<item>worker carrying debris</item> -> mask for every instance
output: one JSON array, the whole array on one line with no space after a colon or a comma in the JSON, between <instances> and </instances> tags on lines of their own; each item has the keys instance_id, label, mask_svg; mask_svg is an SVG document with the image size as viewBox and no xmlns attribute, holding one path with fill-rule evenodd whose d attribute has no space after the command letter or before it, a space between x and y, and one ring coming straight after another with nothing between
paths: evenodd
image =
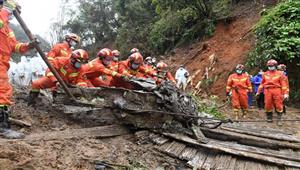
<instances>
[{"instance_id":1,"label":"worker carrying debris","mask_svg":"<svg viewBox=\"0 0 300 170\"><path fill-rule=\"evenodd\" d=\"M187 81L189 76L189 72L185 69L183 65L180 65L179 69L177 70L175 74L175 78L177 83L177 88L182 89L184 92L187 86Z\"/></svg>"},{"instance_id":2,"label":"worker carrying debris","mask_svg":"<svg viewBox=\"0 0 300 170\"><path fill-rule=\"evenodd\" d=\"M157 79L157 73L152 69L148 69L144 66L143 61L143 56L138 52L134 52L136 53L131 54L128 59L119 63L119 67L118 71L119 73L129 77L130 78L134 77L139 78L155 77L154 78L156 81ZM133 87L130 83L126 82L123 82L121 83L124 88L133 89Z\"/></svg>"},{"instance_id":3,"label":"worker carrying debris","mask_svg":"<svg viewBox=\"0 0 300 170\"><path fill-rule=\"evenodd\" d=\"M69 33L64 36L64 41L60 43L55 44L52 48L47 54L48 61L53 60L57 57L69 57L72 52L72 49L74 49L76 45L80 42L80 37L77 35L73 33Z\"/></svg>"},{"instance_id":4,"label":"worker carrying debris","mask_svg":"<svg viewBox=\"0 0 300 170\"><path fill-rule=\"evenodd\" d=\"M174 78L170 72L169 73L169 68L167 64L161 61L161 62L158 63L156 67L157 72L157 76L162 79L162 80L169 81L173 82L175 86L176 82ZM160 79L156 82L159 84L161 83L161 80Z\"/></svg>"},{"instance_id":5,"label":"worker carrying debris","mask_svg":"<svg viewBox=\"0 0 300 170\"><path fill-rule=\"evenodd\" d=\"M231 74L228 79L227 81L226 92L226 96L229 97L231 96L233 109L234 111L235 119L238 119L242 117L245 117L248 112L248 92L252 92L252 87L250 81L249 76L244 73L244 65L240 64L238 64L235 69L235 73ZM242 112L242 114L240 114L240 109Z\"/></svg>"},{"instance_id":6,"label":"worker carrying debris","mask_svg":"<svg viewBox=\"0 0 300 170\"><path fill-rule=\"evenodd\" d=\"M97 58L91 61L87 64L84 67L85 75L95 87L106 86L116 86L117 82L120 78L127 80L129 79L126 75L118 73L118 63L113 61L114 56L111 50L107 48L104 48L99 51L97 55Z\"/></svg>"},{"instance_id":7,"label":"worker carrying debris","mask_svg":"<svg viewBox=\"0 0 300 170\"><path fill-rule=\"evenodd\" d=\"M265 99L265 108L267 119L268 122L272 122L273 114L273 110L274 106L277 113L278 119L277 123L280 127L283 124L281 120L282 115L283 111L283 99L288 101L289 95L289 90L286 78L284 74L280 71L277 70L277 66L278 64L276 60L272 59L267 62L268 71L263 74L261 85L259 87L258 91L256 94L257 97L262 91L262 89L264 89Z\"/></svg>"},{"instance_id":8,"label":"worker carrying debris","mask_svg":"<svg viewBox=\"0 0 300 170\"><path fill-rule=\"evenodd\" d=\"M10 57L13 52L18 53L24 53L31 49L33 49L35 44L38 43L36 40L28 43L22 43L17 41L13 31L9 26L9 22L12 18L13 15L12 10L20 10L18 5L13 1L5 2L8 4L4 4L11 8L3 8L4 2L3 0L0 0L0 59L1 57L0 66L0 82L1 80L0 87L0 131L5 138L22 138L24 135L18 132L14 131L10 129L9 116L9 107L12 103L11 99L13 94L12 86L9 84L9 80L7 72L9 68L9 63Z\"/></svg>"},{"instance_id":9,"label":"worker carrying debris","mask_svg":"<svg viewBox=\"0 0 300 170\"><path fill-rule=\"evenodd\" d=\"M79 49L74 51L73 51L70 57L58 57L53 60L51 60L51 65L57 70L59 74L66 83L70 85L73 85L85 87L91 86L90 84L83 74L84 71L82 69L82 64L87 63L89 58L88 54L85 50ZM40 89L44 89L56 87L58 84L58 82L53 73L48 70L47 70L45 76L32 82L31 90L29 95L28 104L29 105L33 106L36 104L36 100L39 94Z\"/></svg>"}]
</instances>

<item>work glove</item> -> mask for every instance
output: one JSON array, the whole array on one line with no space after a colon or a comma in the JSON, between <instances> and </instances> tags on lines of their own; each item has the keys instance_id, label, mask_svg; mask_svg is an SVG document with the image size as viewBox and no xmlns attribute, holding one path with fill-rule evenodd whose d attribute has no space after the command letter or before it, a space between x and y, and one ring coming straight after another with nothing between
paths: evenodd
<instances>
[{"instance_id":1,"label":"work glove","mask_svg":"<svg viewBox=\"0 0 300 170\"><path fill-rule=\"evenodd\" d=\"M33 40L28 43L28 47L29 49L33 49L36 45L40 44L40 41L36 38L33 39Z\"/></svg>"},{"instance_id":2,"label":"work glove","mask_svg":"<svg viewBox=\"0 0 300 170\"><path fill-rule=\"evenodd\" d=\"M283 99L285 100L283 101L288 101L289 97L289 95L288 94L284 94Z\"/></svg>"},{"instance_id":3,"label":"work glove","mask_svg":"<svg viewBox=\"0 0 300 170\"><path fill-rule=\"evenodd\" d=\"M122 75L121 78L125 81L127 82L131 80L130 79L134 76L130 76Z\"/></svg>"}]
</instances>

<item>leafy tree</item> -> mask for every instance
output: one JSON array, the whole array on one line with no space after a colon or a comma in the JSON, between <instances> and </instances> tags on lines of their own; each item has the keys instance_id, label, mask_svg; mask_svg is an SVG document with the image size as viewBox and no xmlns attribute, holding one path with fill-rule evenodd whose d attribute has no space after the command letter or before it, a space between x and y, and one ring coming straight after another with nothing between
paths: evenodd
<instances>
[{"instance_id":1,"label":"leafy tree","mask_svg":"<svg viewBox=\"0 0 300 170\"><path fill-rule=\"evenodd\" d=\"M247 63L248 67L264 67L267 60L271 59L275 59L281 63L286 64L288 69L289 75L290 84L293 89L300 89L300 79L299 75L300 67L300 37L299 39L300 31L300 1L289 0L281 3L272 9L268 10L267 12L256 25L254 29L255 29L256 39L257 39L255 48L249 55ZM299 94L295 94L294 96L299 96L300 92L298 91Z\"/></svg>"},{"instance_id":2,"label":"leafy tree","mask_svg":"<svg viewBox=\"0 0 300 170\"><path fill-rule=\"evenodd\" d=\"M111 0L77 0L79 7L75 9L70 9L69 14L70 18L63 28L68 31L78 34L82 39L82 46L90 50L94 53L97 51L96 47L103 47L106 43L110 42L114 42L116 36L116 32L118 24L115 13L115 9L113 4Z\"/></svg>"}]
</instances>

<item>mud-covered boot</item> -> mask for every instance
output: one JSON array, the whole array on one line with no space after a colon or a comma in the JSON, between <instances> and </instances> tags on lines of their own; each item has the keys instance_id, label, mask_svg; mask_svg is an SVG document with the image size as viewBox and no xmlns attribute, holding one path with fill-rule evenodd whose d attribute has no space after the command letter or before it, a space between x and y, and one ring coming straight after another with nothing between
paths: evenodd
<instances>
[{"instance_id":1,"label":"mud-covered boot","mask_svg":"<svg viewBox=\"0 0 300 170\"><path fill-rule=\"evenodd\" d=\"M267 121L268 123L272 123L273 121L273 113L271 112L266 112Z\"/></svg>"},{"instance_id":2,"label":"mud-covered boot","mask_svg":"<svg viewBox=\"0 0 300 170\"><path fill-rule=\"evenodd\" d=\"M30 91L28 99L28 104L26 105L31 106L33 106L33 108L36 104L38 98L39 92L35 91Z\"/></svg>"},{"instance_id":3,"label":"mud-covered boot","mask_svg":"<svg viewBox=\"0 0 300 170\"><path fill-rule=\"evenodd\" d=\"M19 139L24 138L25 135L22 133L15 131L11 129L10 130L9 116L9 112L7 107L1 107L0 110L0 135L7 139Z\"/></svg>"},{"instance_id":4,"label":"mud-covered boot","mask_svg":"<svg viewBox=\"0 0 300 170\"><path fill-rule=\"evenodd\" d=\"M238 120L240 118L239 114L239 110L238 109L234 109L234 114L235 120Z\"/></svg>"},{"instance_id":5,"label":"mud-covered boot","mask_svg":"<svg viewBox=\"0 0 300 170\"><path fill-rule=\"evenodd\" d=\"M205 137L200 128L200 127L194 124L192 124L192 129L193 133L196 138L198 142L203 143L208 143L208 139Z\"/></svg>"},{"instance_id":6,"label":"mud-covered boot","mask_svg":"<svg viewBox=\"0 0 300 170\"><path fill-rule=\"evenodd\" d=\"M242 118L246 118L246 117L248 114L249 113L248 110L244 109L246 110L243 110L242 114Z\"/></svg>"},{"instance_id":7,"label":"mud-covered boot","mask_svg":"<svg viewBox=\"0 0 300 170\"><path fill-rule=\"evenodd\" d=\"M283 125L282 116L283 113L281 112L277 112L277 124L278 126L282 126Z\"/></svg>"}]
</instances>

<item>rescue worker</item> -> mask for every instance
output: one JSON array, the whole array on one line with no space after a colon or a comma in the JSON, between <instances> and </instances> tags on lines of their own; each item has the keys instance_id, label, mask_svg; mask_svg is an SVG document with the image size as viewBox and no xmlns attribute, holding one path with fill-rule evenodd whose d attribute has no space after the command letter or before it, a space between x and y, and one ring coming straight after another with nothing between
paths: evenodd
<instances>
[{"instance_id":1,"label":"rescue worker","mask_svg":"<svg viewBox=\"0 0 300 170\"><path fill-rule=\"evenodd\" d=\"M263 70L261 69L258 73L258 74L254 76L251 80L252 84L253 82L254 88L254 93L256 94L258 90L259 85L260 85L262 80ZM256 97L256 100L259 111L260 110L264 108L264 94L263 89L259 96Z\"/></svg>"},{"instance_id":2,"label":"rescue worker","mask_svg":"<svg viewBox=\"0 0 300 170\"><path fill-rule=\"evenodd\" d=\"M244 73L244 65L240 64L238 64L235 69L235 73L231 74L228 79L227 81L226 92L226 96L229 97L231 91L232 104L234 112L235 118L236 119L238 119L247 115L248 111L248 92L252 92L252 88L249 77L248 75ZM242 114L239 114L240 110L242 110Z\"/></svg>"},{"instance_id":3,"label":"rescue worker","mask_svg":"<svg viewBox=\"0 0 300 170\"><path fill-rule=\"evenodd\" d=\"M113 50L112 53L113 57L114 56L113 60L114 62L118 62L120 57L120 52L117 50Z\"/></svg>"},{"instance_id":4,"label":"rescue worker","mask_svg":"<svg viewBox=\"0 0 300 170\"><path fill-rule=\"evenodd\" d=\"M119 63L119 67L118 71L119 73L129 77L132 78L132 77L141 78L153 77L155 81L156 80L158 79L156 77L157 75L153 69L147 69L143 64L143 56L138 52L131 54L129 58L126 60ZM122 83L122 87L130 89L133 89L133 87L131 84L124 82Z\"/></svg>"},{"instance_id":5,"label":"rescue worker","mask_svg":"<svg viewBox=\"0 0 300 170\"><path fill-rule=\"evenodd\" d=\"M57 57L69 57L71 55L72 51L72 49L76 47L76 46L80 41L80 37L77 35L73 33L69 33L64 36L64 41L61 43L55 44L52 48L47 54L48 61L49 60L53 60Z\"/></svg>"},{"instance_id":6,"label":"rescue worker","mask_svg":"<svg viewBox=\"0 0 300 170\"><path fill-rule=\"evenodd\" d=\"M134 48L133 48L130 50L130 54L132 54L140 51L138 50L140 49Z\"/></svg>"},{"instance_id":7,"label":"rescue worker","mask_svg":"<svg viewBox=\"0 0 300 170\"><path fill-rule=\"evenodd\" d=\"M256 94L257 97L262 91L262 89L264 89L265 101L265 108L267 119L268 122L272 122L273 114L273 108L274 106L277 113L278 119L277 123L280 127L282 125L281 116L282 118L283 108L283 99L288 101L289 96L289 92L288 87L285 76L284 75L281 71L277 71L277 66L278 64L276 60L272 59L267 62L268 71L263 74L262 79L261 85L259 86L258 91Z\"/></svg>"},{"instance_id":8,"label":"rescue worker","mask_svg":"<svg viewBox=\"0 0 300 170\"><path fill-rule=\"evenodd\" d=\"M170 81L174 83L175 86L176 84L176 82L174 78L171 73L170 73L168 69L168 65L165 63L161 61L161 62L158 63L156 67L157 71L157 76L164 80ZM158 84L160 84L160 80L159 79Z\"/></svg>"},{"instance_id":9,"label":"rescue worker","mask_svg":"<svg viewBox=\"0 0 300 170\"><path fill-rule=\"evenodd\" d=\"M277 68L278 70L282 72L285 76L284 75L286 83L288 87L288 91L289 89L289 82L287 74L286 65L283 64L279 64ZM283 111L283 113L286 113L286 106L287 100L284 100ZM288 92L289 94L289 91Z\"/></svg>"},{"instance_id":10,"label":"rescue worker","mask_svg":"<svg viewBox=\"0 0 300 170\"><path fill-rule=\"evenodd\" d=\"M187 70L185 69L183 65L180 65L180 66L176 72L175 75L175 77L177 84L176 83L177 88L182 89L184 92L187 86L187 80L189 76L189 74Z\"/></svg>"},{"instance_id":11,"label":"rescue worker","mask_svg":"<svg viewBox=\"0 0 300 170\"><path fill-rule=\"evenodd\" d=\"M65 82L68 85L74 85L84 87L89 87L90 85L88 81L83 74L82 65L85 63L87 63L89 58L88 54L85 50L79 49L74 51L73 51L70 57L58 57L51 61L51 65L55 68L61 77ZM36 80L32 82L31 90L29 95L28 104L30 106L35 106L37 97L38 97L41 88L42 89L53 88L57 86L58 85L58 81L50 70L47 70L45 76Z\"/></svg>"},{"instance_id":12,"label":"rescue worker","mask_svg":"<svg viewBox=\"0 0 300 170\"><path fill-rule=\"evenodd\" d=\"M107 48L104 48L99 51L97 55L97 58L85 65L85 75L95 87L106 86L117 86L117 83L120 77L121 78L126 80L129 78L124 75L118 73L118 69L113 61L113 57L114 57L111 50Z\"/></svg>"},{"instance_id":13,"label":"rescue worker","mask_svg":"<svg viewBox=\"0 0 300 170\"><path fill-rule=\"evenodd\" d=\"M12 10L3 8L3 0L0 0L0 59L1 57L0 64L0 82L1 80L0 87L0 133L6 138L22 138L24 135L21 133L14 131L10 129L9 116L10 110L9 112L9 107L12 103L11 99L13 94L12 88L9 82L8 74L7 72L10 66L9 63L10 57L13 52L18 53L26 53L29 49L33 49L35 44L38 43L37 40L27 43L22 43L17 41L14 34L13 30L9 26L9 20L12 19L13 13L12 15ZM8 5L9 5L15 9L17 5L14 1L10 1Z\"/></svg>"}]
</instances>

